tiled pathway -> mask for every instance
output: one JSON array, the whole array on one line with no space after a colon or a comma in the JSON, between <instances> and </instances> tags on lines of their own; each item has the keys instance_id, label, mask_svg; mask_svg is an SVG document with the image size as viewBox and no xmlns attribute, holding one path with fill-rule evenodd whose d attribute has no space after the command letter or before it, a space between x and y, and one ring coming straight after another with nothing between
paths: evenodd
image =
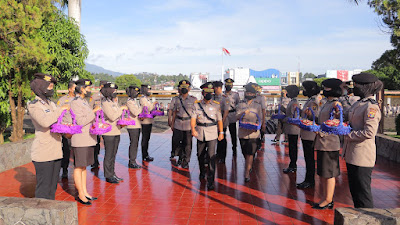
<instances>
[{"instance_id":1,"label":"tiled pathway","mask_svg":"<svg viewBox=\"0 0 400 225\"><path fill-rule=\"evenodd\" d=\"M317 211L311 208L310 203L320 200L318 196L320 189L318 178L316 188L304 191L296 189L296 182L304 181L305 167L302 149L299 151L298 168L297 174L286 175L281 172L289 162L288 149L286 145L275 146L269 141L273 136L266 136L265 152L258 152L249 184L244 183L244 160L239 150L237 159L233 159L230 144L228 146L228 157L225 165L218 165L217 170L216 189L212 191L207 191L204 184L199 183L199 174L198 163L195 152L196 146L194 141L192 158L189 171L175 166L169 161L171 141L171 131L161 134L152 134L150 146L150 155L156 158L154 162L146 163L143 169L137 170L127 169L129 139L127 134L122 134L116 165L116 174L126 180L118 185L105 183L102 169L88 172L88 188L90 193L100 198L91 206L85 206L79 205L79 224L264 224L333 224L334 210ZM400 207L400 165L378 157L377 165L374 170L372 183L375 207L380 208ZM34 168L32 163L4 172L0 174L0 196L33 197L35 184ZM342 175L337 179L335 198L335 207L350 206L352 203L348 187L347 176L344 162L341 160ZM56 200L73 201L76 192L72 176L72 168L70 168L70 177L59 182ZM102 149L100 159L103 159L104 148Z\"/></svg>"}]
</instances>

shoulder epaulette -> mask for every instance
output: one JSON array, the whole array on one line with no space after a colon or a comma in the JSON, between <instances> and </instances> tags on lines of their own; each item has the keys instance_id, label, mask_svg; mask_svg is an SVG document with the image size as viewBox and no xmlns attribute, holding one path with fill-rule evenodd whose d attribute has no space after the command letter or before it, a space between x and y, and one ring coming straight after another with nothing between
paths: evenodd
<instances>
[{"instance_id":1,"label":"shoulder epaulette","mask_svg":"<svg viewBox=\"0 0 400 225\"><path fill-rule=\"evenodd\" d=\"M36 104L38 101L38 99L35 99L31 101L30 104Z\"/></svg>"},{"instance_id":2,"label":"shoulder epaulette","mask_svg":"<svg viewBox=\"0 0 400 225\"><path fill-rule=\"evenodd\" d=\"M214 103L217 104L221 104L217 101L213 100Z\"/></svg>"},{"instance_id":3,"label":"shoulder epaulette","mask_svg":"<svg viewBox=\"0 0 400 225\"><path fill-rule=\"evenodd\" d=\"M196 100L195 103L200 103L201 101L200 100Z\"/></svg>"},{"instance_id":4,"label":"shoulder epaulette","mask_svg":"<svg viewBox=\"0 0 400 225\"><path fill-rule=\"evenodd\" d=\"M369 98L365 101L368 101L372 103L373 104L378 104L378 102L374 99Z\"/></svg>"},{"instance_id":5,"label":"shoulder epaulette","mask_svg":"<svg viewBox=\"0 0 400 225\"><path fill-rule=\"evenodd\" d=\"M189 96L192 98L197 98L195 96L191 95Z\"/></svg>"}]
</instances>

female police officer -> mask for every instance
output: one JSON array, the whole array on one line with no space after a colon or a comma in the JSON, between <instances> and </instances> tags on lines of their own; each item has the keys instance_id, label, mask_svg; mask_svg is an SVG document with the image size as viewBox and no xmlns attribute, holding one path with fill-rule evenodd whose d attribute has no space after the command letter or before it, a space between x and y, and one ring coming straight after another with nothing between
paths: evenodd
<instances>
[{"instance_id":1,"label":"female police officer","mask_svg":"<svg viewBox=\"0 0 400 225\"><path fill-rule=\"evenodd\" d=\"M50 126L55 123L56 123L63 110L68 110L70 105L65 105L61 107L57 108L55 103L48 99L54 95L53 87L56 82L55 78L49 75L37 73L34 80L32 80L30 85L32 90L36 96L34 100L28 104L28 110L35 128L35 138L32 144L31 152L31 156L36 172L36 183L35 198L55 199L55 194L61 166L61 161L63 154L61 144L61 135L57 133L50 133Z\"/></svg>"},{"instance_id":2,"label":"female police officer","mask_svg":"<svg viewBox=\"0 0 400 225\"><path fill-rule=\"evenodd\" d=\"M130 117L135 121L135 125L131 125L127 126L127 128L129 135L130 139L129 154L129 162L128 167L134 169L139 169L142 167L136 163L137 152L138 150L138 145L141 129L141 124L139 118L138 120L138 115L142 112L142 108L138 104L136 99L140 91L140 89L136 86L129 86L126 90L126 92L129 97L127 101L127 106L130 112Z\"/></svg>"},{"instance_id":3,"label":"female police officer","mask_svg":"<svg viewBox=\"0 0 400 225\"><path fill-rule=\"evenodd\" d=\"M373 95L377 93L383 88L383 84L375 75L367 73L360 73L352 77L355 84L354 87L354 95L358 96L362 98L351 106L348 117L353 130L350 134L346 135L343 148L343 155L346 162L348 174L349 185L355 208L373 208L373 200L371 190L371 176L372 170L375 164L376 156L376 151L375 138L381 117L381 112L377 102L374 100Z\"/></svg>"}]
</instances>

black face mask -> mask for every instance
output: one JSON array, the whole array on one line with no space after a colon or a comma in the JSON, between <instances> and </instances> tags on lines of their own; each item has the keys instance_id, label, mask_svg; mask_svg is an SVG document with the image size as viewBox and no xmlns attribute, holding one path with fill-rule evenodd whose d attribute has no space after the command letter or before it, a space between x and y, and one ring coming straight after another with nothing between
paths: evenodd
<instances>
[{"instance_id":1,"label":"black face mask","mask_svg":"<svg viewBox=\"0 0 400 225\"><path fill-rule=\"evenodd\" d=\"M209 99L210 101L212 97L212 93L208 93L204 95L204 99L208 101Z\"/></svg>"},{"instance_id":2,"label":"black face mask","mask_svg":"<svg viewBox=\"0 0 400 225\"><path fill-rule=\"evenodd\" d=\"M333 91L329 91L323 90L323 95L326 97L333 97L334 96L332 92Z\"/></svg>"},{"instance_id":3,"label":"black face mask","mask_svg":"<svg viewBox=\"0 0 400 225\"><path fill-rule=\"evenodd\" d=\"M355 96L360 96L358 97L363 98L364 95L359 87L355 86L353 90Z\"/></svg>"},{"instance_id":4,"label":"black face mask","mask_svg":"<svg viewBox=\"0 0 400 225\"><path fill-rule=\"evenodd\" d=\"M226 91L231 91L232 90L232 86L225 86Z\"/></svg>"},{"instance_id":5,"label":"black face mask","mask_svg":"<svg viewBox=\"0 0 400 225\"><path fill-rule=\"evenodd\" d=\"M353 94L354 92L353 88L348 88L347 93L349 94Z\"/></svg>"},{"instance_id":6,"label":"black face mask","mask_svg":"<svg viewBox=\"0 0 400 225\"><path fill-rule=\"evenodd\" d=\"M245 97L247 100L251 100L257 97L254 95L255 96L251 95L245 95Z\"/></svg>"},{"instance_id":7,"label":"black face mask","mask_svg":"<svg viewBox=\"0 0 400 225\"><path fill-rule=\"evenodd\" d=\"M85 95L85 97L91 97L92 94L91 91L87 91Z\"/></svg>"},{"instance_id":8,"label":"black face mask","mask_svg":"<svg viewBox=\"0 0 400 225\"><path fill-rule=\"evenodd\" d=\"M186 88L182 88L181 91L182 94L187 94L188 93L188 89Z\"/></svg>"},{"instance_id":9,"label":"black face mask","mask_svg":"<svg viewBox=\"0 0 400 225\"><path fill-rule=\"evenodd\" d=\"M303 93L304 96L311 97L313 96L312 93L311 93L306 90L304 90Z\"/></svg>"},{"instance_id":10,"label":"black face mask","mask_svg":"<svg viewBox=\"0 0 400 225\"><path fill-rule=\"evenodd\" d=\"M115 92L113 93L112 93L111 97L114 98L118 97L117 96L117 93Z\"/></svg>"},{"instance_id":11,"label":"black face mask","mask_svg":"<svg viewBox=\"0 0 400 225\"><path fill-rule=\"evenodd\" d=\"M47 98L52 97L54 94L54 89L48 90L48 88L44 94Z\"/></svg>"}]
</instances>

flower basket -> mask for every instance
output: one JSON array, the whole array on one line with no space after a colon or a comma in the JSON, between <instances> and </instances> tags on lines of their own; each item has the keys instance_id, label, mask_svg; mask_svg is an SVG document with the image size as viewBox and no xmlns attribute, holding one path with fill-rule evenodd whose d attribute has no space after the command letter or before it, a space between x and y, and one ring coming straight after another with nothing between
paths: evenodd
<instances>
[{"instance_id":1,"label":"flower basket","mask_svg":"<svg viewBox=\"0 0 400 225\"><path fill-rule=\"evenodd\" d=\"M148 111L148 107L144 106L143 109L142 113L141 113L137 116L140 118L144 118L142 119L147 118L154 118L154 116Z\"/></svg>"},{"instance_id":2,"label":"flower basket","mask_svg":"<svg viewBox=\"0 0 400 225\"><path fill-rule=\"evenodd\" d=\"M301 122L300 121L300 111L298 107L296 107L296 110L294 114L293 113L293 117L287 119L289 120L287 122L290 124L299 126Z\"/></svg>"},{"instance_id":3,"label":"flower basket","mask_svg":"<svg viewBox=\"0 0 400 225\"><path fill-rule=\"evenodd\" d=\"M281 103L278 107L278 113L271 116L271 119L276 119L281 120L285 118L287 116L281 112Z\"/></svg>"},{"instance_id":4,"label":"flower basket","mask_svg":"<svg viewBox=\"0 0 400 225\"><path fill-rule=\"evenodd\" d=\"M160 107L159 103L157 103L155 104L155 108L156 109L152 110L151 114L154 116L164 116L164 110L160 108Z\"/></svg>"},{"instance_id":5,"label":"flower basket","mask_svg":"<svg viewBox=\"0 0 400 225\"><path fill-rule=\"evenodd\" d=\"M75 117L75 115L71 109L70 112L72 120L72 123L62 123L62 120L65 115L67 111L68 110L63 110L63 111L58 119L57 123L53 124L50 131L54 133L69 134L73 134L82 133L82 126L78 125L77 125Z\"/></svg>"},{"instance_id":6,"label":"flower basket","mask_svg":"<svg viewBox=\"0 0 400 225\"><path fill-rule=\"evenodd\" d=\"M132 125L132 126L136 124L135 120L131 118L130 119L130 114L129 110L123 110L121 117L121 119L117 121L117 125L124 126Z\"/></svg>"},{"instance_id":7,"label":"flower basket","mask_svg":"<svg viewBox=\"0 0 400 225\"><path fill-rule=\"evenodd\" d=\"M101 135L108 132L112 130L112 126L108 123L105 122L104 118L104 114L102 110L100 110L96 112L96 117L95 124L94 122L90 129L90 134L95 135ZM99 115L101 119L101 122L99 121Z\"/></svg>"},{"instance_id":8,"label":"flower basket","mask_svg":"<svg viewBox=\"0 0 400 225\"><path fill-rule=\"evenodd\" d=\"M342 135L346 135L350 133L352 129L348 124L343 122L343 111L341 106L339 104L338 107L340 115L340 118L338 119L334 119L334 114L335 108L333 108L330 114L330 119L324 122L321 126L321 131L325 132L329 134Z\"/></svg>"},{"instance_id":9,"label":"flower basket","mask_svg":"<svg viewBox=\"0 0 400 225\"><path fill-rule=\"evenodd\" d=\"M254 112L250 112L253 113L257 116L257 123L249 122L244 122L242 121L245 114L243 112L243 114L240 119L239 122L239 127L244 129L253 130L260 130L261 128L261 122L260 118L258 114Z\"/></svg>"},{"instance_id":10,"label":"flower basket","mask_svg":"<svg viewBox=\"0 0 400 225\"><path fill-rule=\"evenodd\" d=\"M314 132L318 132L320 130L320 126L315 123L315 114L313 110L309 107L306 109L309 109L311 111L313 118L313 120L312 121L305 118L301 119L300 122L299 127L304 130Z\"/></svg>"}]
</instances>

